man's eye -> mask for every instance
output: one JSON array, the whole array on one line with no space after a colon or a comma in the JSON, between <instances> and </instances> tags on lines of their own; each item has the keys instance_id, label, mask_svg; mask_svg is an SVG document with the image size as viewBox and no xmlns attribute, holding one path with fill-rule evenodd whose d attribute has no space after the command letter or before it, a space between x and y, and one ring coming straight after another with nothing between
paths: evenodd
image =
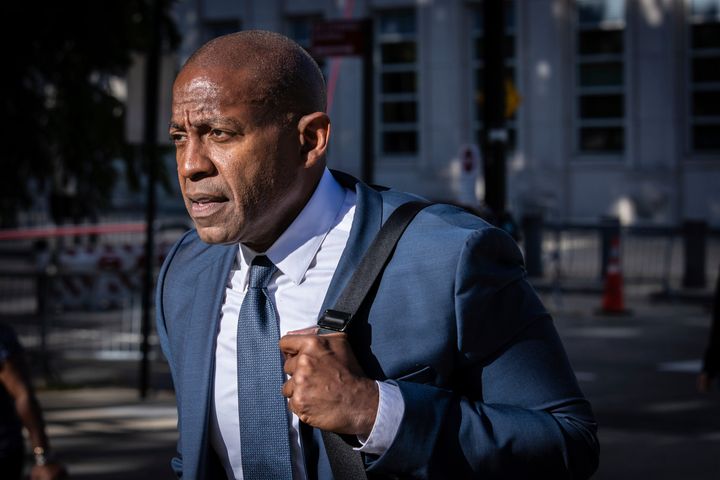
<instances>
[{"instance_id":1,"label":"man's eye","mask_svg":"<svg viewBox=\"0 0 720 480\"><path fill-rule=\"evenodd\" d=\"M210 132L210 136L217 140L222 140L230 138L232 135L228 132L222 130L216 129L212 129Z\"/></svg>"},{"instance_id":2,"label":"man's eye","mask_svg":"<svg viewBox=\"0 0 720 480\"><path fill-rule=\"evenodd\" d=\"M173 143L177 144L182 142L186 139L186 135L183 133L179 133L175 132L177 133L170 133L170 138Z\"/></svg>"}]
</instances>

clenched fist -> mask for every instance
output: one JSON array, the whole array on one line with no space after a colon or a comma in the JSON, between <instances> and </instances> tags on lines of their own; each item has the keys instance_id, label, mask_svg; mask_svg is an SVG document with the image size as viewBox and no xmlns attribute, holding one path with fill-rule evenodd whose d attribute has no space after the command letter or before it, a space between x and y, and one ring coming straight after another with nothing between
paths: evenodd
<instances>
[{"instance_id":1,"label":"clenched fist","mask_svg":"<svg viewBox=\"0 0 720 480\"><path fill-rule=\"evenodd\" d=\"M345 334L337 333L316 335L316 328L289 333L280 339L280 348L285 356L284 372L292 377L283 385L283 395L289 399L289 407L303 422L320 429L343 434L353 434L366 437L371 433L377 412L379 397L378 388L375 381L366 377L356 359Z\"/></svg>"}]
</instances>

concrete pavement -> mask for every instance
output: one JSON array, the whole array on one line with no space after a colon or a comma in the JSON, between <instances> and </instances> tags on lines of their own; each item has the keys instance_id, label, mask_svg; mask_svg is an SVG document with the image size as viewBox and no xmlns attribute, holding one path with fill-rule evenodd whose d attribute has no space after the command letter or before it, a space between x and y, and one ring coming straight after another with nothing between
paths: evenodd
<instances>
[{"instance_id":1,"label":"concrete pavement","mask_svg":"<svg viewBox=\"0 0 720 480\"><path fill-rule=\"evenodd\" d=\"M696 304L661 302L650 302L647 289L634 288L626 291L626 305L634 313L626 316L605 316L594 313L600 305L600 297L591 295L565 295L556 299L545 295L546 305L554 311L556 324L584 393L592 404L598 421L601 447L600 468L593 478L598 479L714 480L720 478L720 393L699 394L696 389L696 380L709 333L710 313L706 307Z\"/></svg>"},{"instance_id":2,"label":"concrete pavement","mask_svg":"<svg viewBox=\"0 0 720 480\"><path fill-rule=\"evenodd\" d=\"M173 394L169 391L155 391L149 400L139 401L137 390L123 387L96 387L83 389L41 391L39 395L44 411L52 446L61 461L66 464L72 479L103 480L149 479L160 480L174 478L169 466L169 461L175 451L176 431L176 414Z\"/></svg>"}]
</instances>

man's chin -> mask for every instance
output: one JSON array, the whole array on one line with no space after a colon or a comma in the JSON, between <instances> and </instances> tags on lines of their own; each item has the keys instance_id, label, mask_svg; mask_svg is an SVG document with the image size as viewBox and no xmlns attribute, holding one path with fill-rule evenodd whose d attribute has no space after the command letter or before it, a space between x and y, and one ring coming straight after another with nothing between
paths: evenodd
<instances>
[{"instance_id":1,"label":"man's chin","mask_svg":"<svg viewBox=\"0 0 720 480\"><path fill-rule=\"evenodd\" d=\"M218 244L223 245L240 243L236 235L233 235L224 228L213 226L202 226L197 224L197 221L195 224L199 238L205 243L210 244Z\"/></svg>"}]
</instances>

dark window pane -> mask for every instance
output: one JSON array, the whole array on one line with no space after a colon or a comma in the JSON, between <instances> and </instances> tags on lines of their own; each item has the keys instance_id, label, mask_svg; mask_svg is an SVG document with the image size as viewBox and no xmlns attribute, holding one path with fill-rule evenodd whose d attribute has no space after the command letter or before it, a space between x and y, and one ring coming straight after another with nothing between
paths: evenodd
<instances>
[{"instance_id":1,"label":"dark window pane","mask_svg":"<svg viewBox=\"0 0 720 480\"><path fill-rule=\"evenodd\" d=\"M693 25L692 29L692 48L697 49L720 48L720 23L710 23L706 24Z\"/></svg>"},{"instance_id":2,"label":"dark window pane","mask_svg":"<svg viewBox=\"0 0 720 480\"><path fill-rule=\"evenodd\" d=\"M382 73L382 93L411 93L416 92L417 87L416 82L416 72L399 72L395 73Z\"/></svg>"},{"instance_id":3,"label":"dark window pane","mask_svg":"<svg viewBox=\"0 0 720 480\"><path fill-rule=\"evenodd\" d=\"M621 94L616 94L612 95L584 95L579 97L580 105L580 118L622 118L624 115L624 104L623 106L624 96Z\"/></svg>"},{"instance_id":4,"label":"dark window pane","mask_svg":"<svg viewBox=\"0 0 720 480\"><path fill-rule=\"evenodd\" d=\"M382 64L413 63L416 59L416 43L411 41L407 42L387 43L381 45Z\"/></svg>"},{"instance_id":5,"label":"dark window pane","mask_svg":"<svg viewBox=\"0 0 720 480\"><path fill-rule=\"evenodd\" d=\"M698 116L720 116L720 91L713 91L709 92L697 91L693 93L693 115Z\"/></svg>"},{"instance_id":6,"label":"dark window pane","mask_svg":"<svg viewBox=\"0 0 720 480\"><path fill-rule=\"evenodd\" d=\"M695 125L692 130L693 138L693 149L697 151L720 151L720 125Z\"/></svg>"},{"instance_id":7,"label":"dark window pane","mask_svg":"<svg viewBox=\"0 0 720 480\"><path fill-rule=\"evenodd\" d=\"M387 11L381 13L379 31L382 34L411 34L415 32L415 17L414 10L408 9L407 10Z\"/></svg>"},{"instance_id":8,"label":"dark window pane","mask_svg":"<svg viewBox=\"0 0 720 480\"><path fill-rule=\"evenodd\" d=\"M400 123L415 122L417 119L417 106L416 102L413 101L409 102L383 102L382 107L382 121L390 123Z\"/></svg>"},{"instance_id":9,"label":"dark window pane","mask_svg":"<svg viewBox=\"0 0 720 480\"><path fill-rule=\"evenodd\" d=\"M409 154L413 154L417 152L417 132L413 131L408 132L384 132L382 138L382 149L384 153L393 154L400 154L404 153Z\"/></svg>"},{"instance_id":10,"label":"dark window pane","mask_svg":"<svg viewBox=\"0 0 720 480\"><path fill-rule=\"evenodd\" d=\"M594 86L623 85L623 64L620 62L605 62L603 63L588 63L580 65L579 82L580 86Z\"/></svg>"},{"instance_id":11,"label":"dark window pane","mask_svg":"<svg viewBox=\"0 0 720 480\"><path fill-rule=\"evenodd\" d=\"M706 82L720 82L720 57L711 57L709 58L697 58L692 60L692 76L693 82L699 83Z\"/></svg>"},{"instance_id":12,"label":"dark window pane","mask_svg":"<svg viewBox=\"0 0 720 480\"><path fill-rule=\"evenodd\" d=\"M580 129L580 150L586 152L596 152L601 153L618 152L622 152L624 148L624 132L622 127L585 127Z\"/></svg>"},{"instance_id":13,"label":"dark window pane","mask_svg":"<svg viewBox=\"0 0 720 480\"><path fill-rule=\"evenodd\" d=\"M578 52L582 55L607 54L621 54L623 50L623 30L589 30L579 32L578 47Z\"/></svg>"}]
</instances>

